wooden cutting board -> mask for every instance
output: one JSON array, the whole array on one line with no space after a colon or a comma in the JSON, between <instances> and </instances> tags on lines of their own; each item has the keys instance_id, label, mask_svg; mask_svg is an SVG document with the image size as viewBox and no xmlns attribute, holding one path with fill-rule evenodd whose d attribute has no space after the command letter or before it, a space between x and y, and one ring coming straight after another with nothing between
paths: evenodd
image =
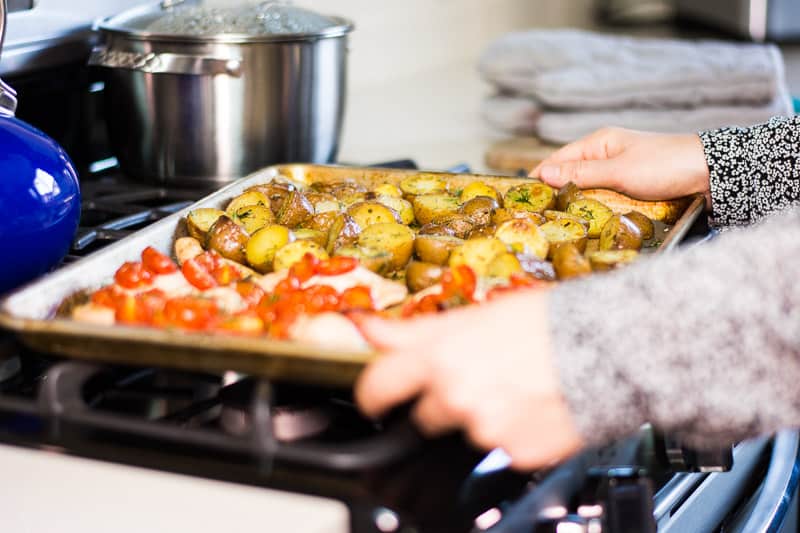
<instances>
[{"instance_id":1,"label":"wooden cutting board","mask_svg":"<svg viewBox=\"0 0 800 533\"><path fill-rule=\"evenodd\" d=\"M561 146L554 145L544 142L535 137L515 137L496 142L488 149L485 155L486 165L492 169L515 174L522 170L527 173Z\"/></svg>"}]
</instances>

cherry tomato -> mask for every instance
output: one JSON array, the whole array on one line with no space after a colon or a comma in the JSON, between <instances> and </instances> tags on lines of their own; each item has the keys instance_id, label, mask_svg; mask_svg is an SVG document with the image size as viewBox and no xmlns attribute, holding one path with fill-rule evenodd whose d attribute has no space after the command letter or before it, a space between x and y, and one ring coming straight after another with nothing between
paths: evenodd
<instances>
[{"instance_id":1,"label":"cherry tomato","mask_svg":"<svg viewBox=\"0 0 800 533\"><path fill-rule=\"evenodd\" d=\"M229 264L222 264L211 272L212 276L219 285L224 286L232 283L242 278L237 268Z\"/></svg>"},{"instance_id":2,"label":"cherry tomato","mask_svg":"<svg viewBox=\"0 0 800 533\"><path fill-rule=\"evenodd\" d=\"M474 294L477 287L477 277L474 271L468 265L457 265L452 271L454 283L460 288L462 296L471 301L474 301Z\"/></svg>"},{"instance_id":3,"label":"cherry tomato","mask_svg":"<svg viewBox=\"0 0 800 533\"><path fill-rule=\"evenodd\" d=\"M141 255L143 263L146 269L156 274L169 274L177 271L177 267L171 258L152 247L148 247L143 250Z\"/></svg>"},{"instance_id":4,"label":"cherry tomato","mask_svg":"<svg viewBox=\"0 0 800 533\"><path fill-rule=\"evenodd\" d=\"M221 266L222 262L221 256L217 252L213 251L207 251L195 257L194 260L208 272L212 272Z\"/></svg>"},{"instance_id":5,"label":"cherry tomato","mask_svg":"<svg viewBox=\"0 0 800 533\"><path fill-rule=\"evenodd\" d=\"M205 290L217 286L217 282L212 274L195 258L183 262L182 272L187 281L200 290Z\"/></svg>"},{"instance_id":6,"label":"cherry tomato","mask_svg":"<svg viewBox=\"0 0 800 533\"><path fill-rule=\"evenodd\" d=\"M317 274L325 276L341 275L356 269L359 264L358 258L343 256L335 256L324 261L320 262L317 269Z\"/></svg>"},{"instance_id":7,"label":"cherry tomato","mask_svg":"<svg viewBox=\"0 0 800 533\"><path fill-rule=\"evenodd\" d=\"M167 301L164 307L164 320L167 325L193 330L201 330L208 329L213 324L217 317L218 311L215 301L208 299L193 297L179 297Z\"/></svg>"},{"instance_id":8,"label":"cherry tomato","mask_svg":"<svg viewBox=\"0 0 800 533\"><path fill-rule=\"evenodd\" d=\"M341 296L341 304L340 309L344 311L355 310L373 310L375 307L374 301L369 287L363 286L356 286L346 289Z\"/></svg>"},{"instance_id":9,"label":"cherry tomato","mask_svg":"<svg viewBox=\"0 0 800 533\"><path fill-rule=\"evenodd\" d=\"M245 313L226 318L219 324L218 328L223 332L237 335L254 336L261 335L264 331L264 323L255 313Z\"/></svg>"},{"instance_id":10,"label":"cherry tomato","mask_svg":"<svg viewBox=\"0 0 800 533\"><path fill-rule=\"evenodd\" d=\"M134 289L150 285L152 282L154 275L144 267L143 263L135 262L126 262L116 271L114 278L119 285L125 288Z\"/></svg>"},{"instance_id":11,"label":"cherry tomato","mask_svg":"<svg viewBox=\"0 0 800 533\"><path fill-rule=\"evenodd\" d=\"M238 281L236 284L236 291L242 298L249 307L256 306L264 297L266 293L259 285L251 281Z\"/></svg>"},{"instance_id":12,"label":"cherry tomato","mask_svg":"<svg viewBox=\"0 0 800 533\"><path fill-rule=\"evenodd\" d=\"M332 287L323 285L317 285L308 288L304 291L304 295L307 302L307 311L313 313L319 313L338 310L340 306L340 297L338 292Z\"/></svg>"},{"instance_id":13,"label":"cherry tomato","mask_svg":"<svg viewBox=\"0 0 800 533\"><path fill-rule=\"evenodd\" d=\"M290 267L288 277L297 279L301 284L308 280L316 274L320 262L318 258L312 254L306 253L301 260L294 264Z\"/></svg>"},{"instance_id":14,"label":"cherry tomato","mask_svg":"<svg viewBox=\"0 0 800 533\"><path fill-rule=\"evenodd\" d=\"M123 292L113 285L110 285L98 290L92 294L91 299L92 303L105 307L115 309L119 300L124 294Z\"/></svg>"},{"instance_id":15,"label":"cherry tomato","mask_svg":"<svg viewBox=\"0 0 800 533\"><path fill-rule=\"evenodd\" d=\"M288 276L277 284L273 291L276 296L280 296L286 294L294 292L300 289L301 284L299 280L292 276Z\"/></svg>"}]
</instances>

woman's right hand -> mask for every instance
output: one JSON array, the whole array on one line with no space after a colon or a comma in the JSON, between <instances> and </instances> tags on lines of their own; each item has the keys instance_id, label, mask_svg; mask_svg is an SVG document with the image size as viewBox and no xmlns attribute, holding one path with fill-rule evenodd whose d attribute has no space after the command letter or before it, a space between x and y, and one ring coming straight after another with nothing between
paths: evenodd
<instances>
[{"instance_id":1,"label":"woman's right hand","mask_svg":"<svg viewBox=\"0 0 800 533\"><path fill-rule=\"evenodd\" d=\"M617 128L606 128L561 148L544 161L531 172L531 177L539 177L552 186L560 187L572 180L579 188L605 187L610 188L642 200L663 200L672 199L695 193L703 193L710 207L709 172L700 138L696 134L676 135L648 133Z\"/></svg>"}]
</instances>

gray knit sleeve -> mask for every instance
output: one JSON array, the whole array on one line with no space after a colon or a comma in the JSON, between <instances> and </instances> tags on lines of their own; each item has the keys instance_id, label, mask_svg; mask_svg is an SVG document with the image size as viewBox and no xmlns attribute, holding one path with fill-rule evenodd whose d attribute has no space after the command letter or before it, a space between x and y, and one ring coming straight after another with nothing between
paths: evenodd
<instances>
[{"instance_id":1,"label":"gray knit sleeve","mask_svg":"<svg viewBox=\"0 0 800 533\"><path fill-rule=\"evenodd\" d=\"M796 260L800 255L800 208L774 215L751 228L730 230L708 244L654 259L646 259L621 271L563 284L553 290L550 306L551 328L556 361L565 397L582 433L589 443L600 443L632 432L647 420L662 430L673 432L700 446L719 444L800 423L800 269Z\"/></svg>"},{"instance_id":2,"label":"gray knit sleeve","mask_svg":"<svg viewBox=\"0 0 800 533\"><path fill-rule=\"evenodd\" d=\"M746 128L726 128L700 133L710 173L710 186L712 202L712 221L719 226L738 226L750 224L773 212L795 205L800 201L800 117L777 117L765 124Z\"/></svg>"}]
</instances>

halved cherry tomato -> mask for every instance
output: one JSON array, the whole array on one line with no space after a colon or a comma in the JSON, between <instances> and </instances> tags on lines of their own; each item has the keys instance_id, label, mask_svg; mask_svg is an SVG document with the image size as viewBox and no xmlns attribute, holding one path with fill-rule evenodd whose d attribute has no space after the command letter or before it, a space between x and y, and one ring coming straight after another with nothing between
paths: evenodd
<instances>
[{"instance_id":1,"label":"halved cherry tomato","mask_svg":"<svg viewBox=\"0 0 800 533\"><path fill-rule=\"evenodd\" d=\"M122 291L113 285L109 285L93 293L91 297L92 303L108 308L115 309L119 300L124 294Z\"/></svg>"},{"instance_id":2,"label":"halved cherry tomato","mask_svg":"<svg viewBox=\"0 0 800 533\"><path fill-rule=\"evenodd\" d=\"M296 278L301 284L308 280L316 274L320 261L317 257L310 253L306 253L301 260L294 264L290 267L288 276L291 278Z\"/></svg>"},{"instance_id":3,"label":"halved cherry tomato","mask_svg":"<svg viewBox=\"0 0 800 533\"><path fill-rule=\"evenodd\" d=\"M219 285L225 286L237 281L242 277L237 268L229 264L221 264L218 268L214 269L211 273L214 278Z\"/></svg>"},{"instance_id":4,"label":"halved cherry tomato","mask_svg":"<svg viewBox=\"0 0 800 533\"><path fill-rule=\"evenodd\" d=\"M465 265L459 265L444 272L441 279L442 287L442 293L445 299L452 297L460 297L472 302L477 285L477 277L472 269Z\"/></svg>"},{"instance_id":5,"label":"halved cherry tomato","mask_svg":"<svg viewBox=\"0 0 800 533\"><path fill-rule=\"evenodd\" d=\"M218 311L216 304L213 300L194 297L179 297L167 301L164 307L164 320L167 325L193 330L201 330L208 329L215 321L217 317Z\"/></svg>"},{"instance_id":6,"label":"halved cherry tomato","mask_svg":"<svg viewBox=\"0 0 800 533\"><path fill-rule=\"evenodd\" d=\"M304 296L308 304L307 311L311 313L319 313L338 310L340 306L340 295L335 289L329 286L321 285L316 285L305 289Z\"/></svg>"},{"instance_id":7,"label":"halved cherry tomato","mask_svg":"<svg viewBox=\"0 0 800 533\"><path fill-rule=\"evenodd\" d=\"M114 278L119 285L125 288L134 289L150 285L152 282L154 275L144 267L143 263L135 262L126 262L116 271Z\"/></svg>"},{"instance_id":8,"label":"halved cherry tomato","mask_svg":"<svg viewBox=\"0 0 800 533\"><path fill-rule=\"evenodd\" d=\"M254 313L248 312L246 313L229 317L222 321L218 326L219 329L226 333L239 335L254 336L264 333L264 322Z\"/></svg>"},{"instance_id":9,"label":"halved cherry tomato","mask_svg":"<svg viewBox=\"0 0 800 533\"><path fill-rule=\"evenodd\" d=\"M194 260L208 272L212 272L218 268L219 268L222 263L222 257L216 252L212 250L203 253L195 257Z\"/></svg>"},{"instance_id":10,"label":"halved cherry tomato","mask_svg":"<svg viewBox=\"0 0 800 533\"><path fill-rule=\"evenodd\" d=\"M369 287L363 286L355 286L347 289L342 293L340 309L343 311L360 310L373 310L375 307L374 301Z\"/></svg>"},{"instance_id":11,"label":"halved cherry tomato","mask_svg":"<svg viewBox=\"0 0 800 533\"><path fill-rule=\"evenodd\" d=\"M242 298L249 307L257 305L264 297L266 293L259 285L251 281L238 281L236 284L236 291Z\"/></svg>"},{"instance_id":12,"label":"halved cherry tomato","mask_svg":"<svg viewBox=\"0 0 800 533\"><path fill-rule=\"evenodd\" d=\"M296 291L300 289L300 281L296 278L291 276L287 276L277 284L273 291L274 294L278 296L291 293Z\"/></svg>"},{"instance_id":13,"label":"halved cherry tomato","mask_svg":"<svg viewBox=\"0 0 800 533\"><path fill-rule=\"evenodd\" d=\"M186 260L182 267L182 272L187 281L200 290L204 290L212 288L218 285L214 277L203 265L197 258Z\"/></svg>"},{"instance_id":14,"label":"halved cherry tomato","mask_svg":"<svg viewBox=\"0 0 800 533\"><path fill-rule=\"evenodd\" d=\"M143 250L141 255L143 263L146 269L156 274L169 274L177 271L177 267L171 258L152 247L148 247Z\"/></svg>"},{"instance_id":15,"label":"halved cherry tomato","mask_svg":"<svg viewBox=\"0 0 800 533\"><path fill-rule=\"evenodd\" d=\"M357 258L344 256L335 256L320 262L317 268L317 274L324 276L331 276L344 274L353 270L359 265L359 261Z\"/></svg>"}]
</instances>

